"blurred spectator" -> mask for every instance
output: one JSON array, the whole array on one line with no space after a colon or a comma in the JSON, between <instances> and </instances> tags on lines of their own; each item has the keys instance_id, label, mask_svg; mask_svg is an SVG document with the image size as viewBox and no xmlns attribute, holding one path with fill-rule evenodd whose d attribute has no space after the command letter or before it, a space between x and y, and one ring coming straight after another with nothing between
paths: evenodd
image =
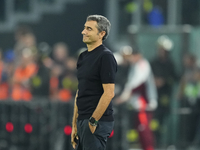
<instances>
[{"instance_id":1,"label":"blurred spectator","mask_svg":"<svg viewBox=\"0 0 200 150\"><path fill-rule=\"evenodd\" d=\"M55 63L60 65L63 66L64 64L64 63L69 56L69 52L68 45L66 43L62 42L60 42L56 43L53 47L53 53L52 57Z\"/></svg>"},{"instance_id":2,"label":"blurred spectator","mask_svg":"<svg viewBox=\"0 0 200 150\"><path fill-rule=\"evenodd\" d=\"M190 54L185 54L183 58L184 70L183 76L182 76L180 84L180 88L178 94L179 92L179 99L183 100L184 99L186 100L183 105L186 105L187 107L188 102L191 106L192 105L194 104L198 93L191 92L194 90L191 90L190 85L196 84L195 81L195 74L197 71L198 70L196 58L194 55Z\"/></svg>"},{"instance_id":3,"label":"blurred spectator","mask_svg":"<svg viewBox=\"0 0 200 150\"><path fill-rule=\"evenodd\" d=\"M197 90L197 99L195 113L198 113L196 114L197 118L197 123L195 127L195 131L194 136L192 139L192 144L196 149L196 150L200 149L200 68L198 68L198 69L195 73L196 86Z\"/></svg>"},{"instance_id":4,"label":"blurred spectator","mask_svg":"<svg viewBox=\"0 0 200 150\"><path fill-rule=\"evenodd\" d=\"M31 84L30 81L31 77L33 77L37 72L37 67L38 67L35 61L35 56L31 49L27 48L26 48L22 50L22 54L21 58L18 62L18 65L17 65L15 70L14 73L12 80L12 90L11 95L12 99L17 101L20 100L24 100L28 101L32 99L32 95L30 89L31 88L30 85Z\"/></svg>"},{"instance_id":5,"label":"blurred spectator","mask_svg":"<svg viewBox=\"0 0 200 150\"><path fill-rule=\"evenodd\" d=\"M138 50L139 49L133 49L129 46L125 46L122 50L122 56L123 54L125 60L127 60L130 64L130 68L128 76L128 79L125 85L125 87L122 93L119 98L116 99L116 104L120 104L124 102L128 101L130 106L136 111L136 115L134 119L138 133L139 133L140 143L143 150L154 150L154 137L152 132L150 128L150 124L152 116L152 112L156 109L157 105L157 93L153 76L149 62L146 60Z\"/></svg>"},{"instance_id":6,"label":"blurred spectator","mask_svg":"<svg viewBox=\"0 0 200 150\"><path fill-rule=\"evenodd\" d=\"M163 122L168 118L169 114L171 101L172 96L172 92L175 81L178 79L177 74L175 70L175 66L170 57L170 51L172 50L173 44L172 40L167 36L163 35L158 38L157 43L157 56L151 61L151 65L152 69L155 79L156 86L158 93L158 107L155 112L154 118L158 121L159 127L155 132L157 139L157 145L160 146L164 144L165 143L161 143L161 141L163 137L166 132L162 132L167 130L166 129L167 125Z\"/></svg>"},{"instance_id":7,"label":"blurred spectator","mask_svg":"<svg viewBox=\"0 0 200 150\"><path fill-rule=\"evenodd\" d=\"M20 100L24 100L28 101L32 99L33 96L31 92L32 92L32 83L31 81L32 77L36 75L39 67L37 63L38 57L38 50L36 40L36 38L31 29L29 26L22 25L18 27L17 28L15 32L15 38L16 42L14 48L14 67L11 85L11 98L16 101Z\"/></svg>"},{"instance_id":8,"label":"blurred spectator","mask_svg":"<svg viewBox=\"0 0 200 150\"><path fill-rule=\"evenodd\" d=\"M38 44L38 52L39 52L37 56L38 56L36 60L37 66L37 71L35 75L31 77L31 93L32 93L34 98L36 99L39 97L45 98L49 98L50 94L50 82L51 72L51 68L53 64L53 60L50 58L51 48L48 43L44 42L42 42Z\"/></svg>"},{"instance_id":9,"label":"blurred spectator","mask_svg":"<svg viewBox=\"0 0 200 150\"><path fill-rule=\"evenodd\" d=\"M3 58L2 51L0 48L0 100L6 100L9 96L9 91L8 76L8 71L10 68L4 63Z\"/></svg>"},{"instance_id":10,"label":"blurred spectator","mask_svg":"<svg viewBox=\"0 0 200 150\"><path fill-rule=\"evenodd\" d=\"M45 63L46 59L50 59L46 56L41 55L38 60L37 63L37 71L31 78L31 92L33 95L33 97L38 98L38 97L43 98L41 97L45 98L49 98L50 92L50 68L47 67Z\"/></svg>"},{"instance_id":11,"label":"blurred spectator","mask_svg":"<svg viewBox=\"0 0 200 150\"><path fill-rule=\"evenodd\" d=\"M200 138L198 134L199 134L200 126L199 124L200 114L200 70L198 66L197 65L196 57L194 55L190 54L186 54L183 58L184 69L184 73L181 79L178 95L180 100L180 107L189 110L187 114L186 115L182 114L180 118L180 124L184 124L184 126L181 126L180 131L180 135L181 146L187 147L188 146L194 142L195 144L199 144Z\"/></svg>"},{"instance_id":12,"label":"blurred spectator","mask_svg":"<svg viewBox=\"0 0 200 150\"><path fill-rule=\"evenodd\" d=\"M116 52L115 51L114 56L117 62L118 66L118 73L116 75L115 90L115 95L116 97L120 95L125 84L127 80L127 77L129 69L130 66L128 61L124 59L122 55L121 54L121 53Z\"/></svg>"},{"instance_id":13,"label":"blurred spectator","mask_svg":"<svg viewBox=\"0 0 200 150\"><path fill-rule=\"evenodd\" d=\"M36 37L35 36L30 28L31 27L25 26L20 26L16 29L15 34L15 42L16 40L14 48L15 56L15 64L17 65L23 56L22 55L23 50L26 48L30 49L32 54L33 55L37 55L38 53L37 45L36 41Z\"/></svg>"},{"instance_id":14,"label":"blurred spectator","mask_svg":"<svg viewBox=\"0 0 200 150\"><path fill-rule=\"evenodd\" d=\"M51 80L50 84L51 98L52 100L56 100L67 101L71 100L72 96L74 96L77 83L75 74L76 64L76 60L73 58L69 56L69 50L67 44L63 42L55 43L52 54L53 61L53 65L51 69Z\"/></svg>"},{"instance_id":15,"label":"blurred spectator","mask_svg":"<svg viewBox=\"0 0 200 150\"><path fill-rule=\"evenodd\" d=\"M65 65L67 69L65 74L65 78L67 77L70 81L71 79L71 83L68 87L72 92L74 95L75 93L76 92L78 83L76 77L76 65L77 61L74 57L70 57L65 63Z\"/></svg>"}]
</instances>

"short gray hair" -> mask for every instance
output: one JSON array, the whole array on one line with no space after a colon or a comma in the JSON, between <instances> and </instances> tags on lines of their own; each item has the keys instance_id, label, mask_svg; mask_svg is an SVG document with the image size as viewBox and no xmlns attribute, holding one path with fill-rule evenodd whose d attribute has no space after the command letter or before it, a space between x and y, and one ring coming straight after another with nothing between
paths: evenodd
<instances>
[{"instance_id":1,"label":"short gray hair","mask_svg":"<svg viewBox=\"0 0 200 150\"><path fill-rule=\"evenodd\" d=\"M91 15L87 17L86 21L96 21L97 23L97 28L99 32L105 31L106 33L104 37L101 39L104 40L108 37L110 31L111 25L110 21L105 17L101 15Z\"/></svg>"}]
</instances>

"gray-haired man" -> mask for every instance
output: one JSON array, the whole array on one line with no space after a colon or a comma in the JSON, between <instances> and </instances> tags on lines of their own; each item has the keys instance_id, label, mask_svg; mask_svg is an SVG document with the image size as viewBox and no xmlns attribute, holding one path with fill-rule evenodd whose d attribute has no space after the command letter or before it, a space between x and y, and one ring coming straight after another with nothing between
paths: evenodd
<instances>
[{"instance_id":1,"label":"gray-haired man","mask_svg":"<svg viewBox=\"0 0 200 150\"><path fill-rule=\"evenodd\" d=\"M107 139L112 131L114 124L112 104L111 101L114 96L115 80L115 76L117 69L117 64L115 59L111 51L103 45L103 40L105 40L109 34L110 27L110 23L106 17L99 15L92 15L88 16L82 32L83 36L83 41L87 46L87 50L80 54L77 64L77 77L79 83L74 105L74 113L72 125L72 129L71 140L73 148L77 148L79 150L105 150L106 146Z\"/></svg>"}]
</instances>

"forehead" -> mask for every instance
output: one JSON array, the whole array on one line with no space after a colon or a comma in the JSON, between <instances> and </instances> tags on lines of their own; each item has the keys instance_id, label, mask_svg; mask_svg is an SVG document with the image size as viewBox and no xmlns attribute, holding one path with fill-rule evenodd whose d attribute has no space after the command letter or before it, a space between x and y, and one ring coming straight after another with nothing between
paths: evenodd
<instances>
[{"instance_id":1,"label":"forehead","mask_svg":"<svg viewBox=\"0 0 200 150\"><path fill-rule=\"evenodd\" d=\"M86 27L97 28L97 22L95 21L86 21L85 26Z\"/></svg>"}]
</instances>

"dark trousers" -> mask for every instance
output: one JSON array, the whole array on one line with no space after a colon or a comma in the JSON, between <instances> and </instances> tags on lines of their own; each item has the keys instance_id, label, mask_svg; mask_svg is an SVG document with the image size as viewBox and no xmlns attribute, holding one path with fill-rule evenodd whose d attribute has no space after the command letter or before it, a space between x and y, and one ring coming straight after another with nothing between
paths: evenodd
<instances>
[{"instance_id":1,"label":"dark trousers","mask_svg":"<svg viewBox=\"0 0 200 150\"><path fill-rule=\"evenodd\" d=\"M150 122L152 117L152 112L140 111L142 112L137 112L139 113L134 114L134 119L135 123L134 124L136 127L139 134L139 138L141 146L143 150L154 150L154 138L153 133L150 128L149 125Z\"/></svg>"},{"instance_id":2,"label":"dark trousers","mask_svg":"<svg viewBox=\"0 0 200 150\"><path fill-rule=\"evenodd\" d=\"M98 125L94 133L92 134L89 128L88 119L84 119L86 120L78 120L77 127L79 140L78 141L77 150L105 150L106 148L107 139L112 131L113 130L114 122L108 122L100 121L99 120Z\"/></svg>"}]
</instances>

